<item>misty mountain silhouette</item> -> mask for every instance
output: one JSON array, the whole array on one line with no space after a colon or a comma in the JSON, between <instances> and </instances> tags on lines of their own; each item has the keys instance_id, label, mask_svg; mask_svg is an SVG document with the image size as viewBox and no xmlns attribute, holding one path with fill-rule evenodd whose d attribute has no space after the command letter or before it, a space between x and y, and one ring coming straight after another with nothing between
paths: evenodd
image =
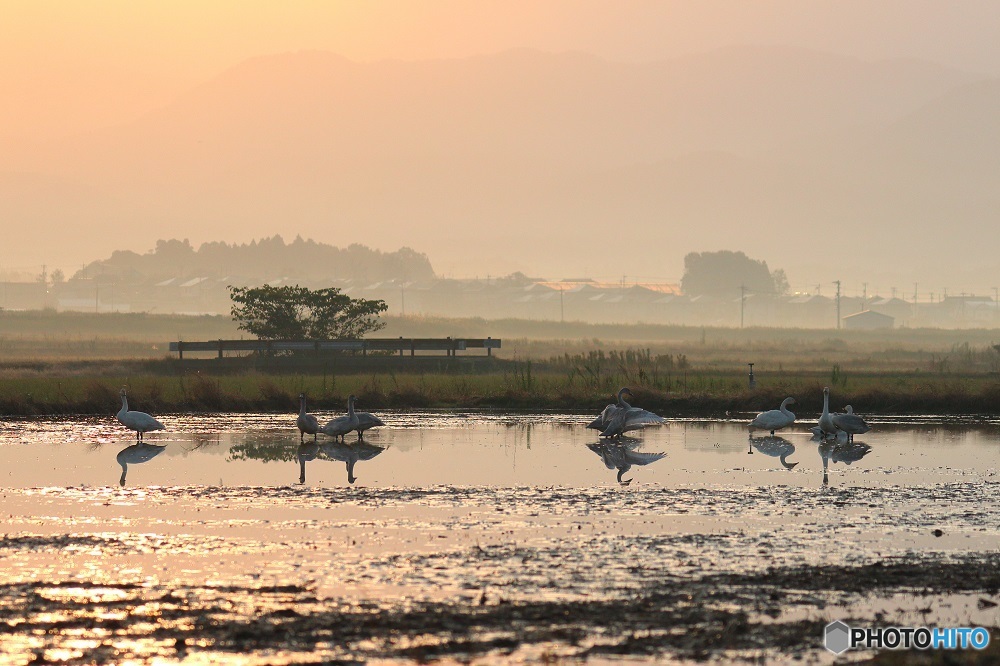
<instances>
[{"instance_id":1,"label":"misty mountain silhouette","mask_svg":"<svg viewBox=\"0 0 1000 666\"><path fill-rule=\"evenodd\" d=\"M870 62L802 50L742 47L649 64L612 63L580 53L554 54L525 50L454 60L358 63L328 53L305 52L253 58L135 122L9 156L0 178L0 213L31 226L14 229L8 242L29 254L41 245L50 265L68 257L77 264L126 245L107 238L124 230L139 251L166 237L243 242L277 233L310 237L339 246L356 242L383 249L413 246L446 273L630 274L680 278L683 255L692 250L737 249L786 269L793 282L803 271L913 273L915 257L932 252L942 260L920 268L929 280L946 280L949 261L996 263L989 249L960 241L963 233L977 233L992 212L1000 141L995 121L1000 83L929 63L909 60ZM815 253L816 237L837 234L865 238L851 254ZM616 229L642 241L643 253L627 242L601 244L601 268L593 270L594 241ZM922 233L909 239L906 250L891 251L901 234L945 223L950 227L946 240ZM26 191L18 186L27 172L35 179Z\"/></svg>"}]
</instances>

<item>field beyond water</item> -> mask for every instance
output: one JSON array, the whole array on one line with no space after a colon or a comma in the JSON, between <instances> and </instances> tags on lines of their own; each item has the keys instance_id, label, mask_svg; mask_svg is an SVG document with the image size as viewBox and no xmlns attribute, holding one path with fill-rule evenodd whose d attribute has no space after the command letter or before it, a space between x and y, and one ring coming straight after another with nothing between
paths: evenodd
<instances>
[{"instance_id":1,"label":"field beyond water","mask_svg":"<svg viewBox=\"0 0 1000 666\"><path fill-rule=\"evenodd\" d=\"M182 364L166 352L169 341L241 337L229 317L37 312L0 312L0 413L11 415L62 414L109 414L118 410L118 389L127 385L134 407L150 412L247 411L275 412L296 409L298 393L308 394L312 408L341 409L352 392L366 408L440 408L600 410L623 385L632 388L636 403L664 414L719 416L774 408L785 396L794 396L801 414L820 412L823 386L831 387L833 410L850 404L867 413L989 415L1000 409L1000 330L899 329L878 331L791 329L735 329L640 325L617 326L511 320L387 318L384 336L502 338L503 345L487 372L446 373L408 370L404 361L395 370L332 371L329 363L309 369L259 371L248 358L245 371L217 371L210 358ZM757 387L749 388L748 370L752 361Z\"/></svg>"}]
</instances>

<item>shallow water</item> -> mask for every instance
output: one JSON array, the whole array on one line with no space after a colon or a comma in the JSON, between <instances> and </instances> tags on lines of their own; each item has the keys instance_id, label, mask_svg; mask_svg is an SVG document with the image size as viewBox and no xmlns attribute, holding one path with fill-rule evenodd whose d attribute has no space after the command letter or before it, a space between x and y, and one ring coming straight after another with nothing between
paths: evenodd
<instances>
[{"instance_id":1,"label":"shallow water","mask_svg":"<svg viewBox=\"0 0 1000 666\"><path fill-rule=\"evenodd\" d=\"M828 484L878 486L995 478L1000 463L1000 423L945 423L924 417L902 421L875 423L875 430L850 442L821 444L803 427L780 431L776 437L747 437L744 421L678 420L625 438L627 447L641 453L666 453L665 458L645 465L633 464L623 477L639 483L691 486L788 484L807 487L822 485L825 467ZM617 482L617 467L608 468L617 447L602 445L596 431L584 429L587 417L563 414L418 413L383 413L388 425L365 433L366 446L353 471L358 483L371 487L457 485L586 487ZM298 433L288 415L162 416L167 430L146 435L146 444L166 447L160 452L146 446L148 461L128 466L127 485L285 485L300 481L304 459L306 484L321 486L348 485L348 474L342 452L357 453L358 446L342 448L321 434L316 449L300 448ZM6 420L0 430L0 469L7 471L2 485L15 488L115 484L122 470L115 456L135 443L134 436L110 418Z\"/></svg>"},{"instance_id":2,"label":"shallow water","mask_svg":"<svg viewBox=\"0 0 1000 666\"><path fill-rule=\"evenodd\" d=\"M873 431L851 443L814 441L804 425L776 436L748 439L744 421L676 420L625 440L623 449L601 444L581 414L386 413L386 427L365 433L365 446L337 447L329 437L301 445L292 415L162 416L168 430L150 434L144 447L111 418L8 419L0 423L0 504L5 521L0 543L0 648L0 663L26 664L37 657L74 663L133 660L140 663L219 660L274 664L336 659L525 661L702 658L830 661L818 633L826 622L845 618L880 623L1000 626L995 587L1000 580L1000 425L993 422L950 422L932 417L875 422ZM667 455L639 457L617 480L626 453ZM119 454L130 462L122 488Z\"/></svg>"}]
</instances>

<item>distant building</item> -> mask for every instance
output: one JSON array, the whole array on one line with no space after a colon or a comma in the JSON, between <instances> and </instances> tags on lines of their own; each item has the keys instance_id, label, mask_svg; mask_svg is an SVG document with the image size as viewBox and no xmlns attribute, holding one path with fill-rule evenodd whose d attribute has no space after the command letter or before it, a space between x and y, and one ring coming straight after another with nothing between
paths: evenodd
<instances>
[{"instance_id":1,"label":"distant building","mask_svg":"<svg viewBox=\"0 0 1000 666\"><path fill-rule=\"evenodd\" d=\"M893 328L895 320L894 317L871 310L868 310L843 317L842 320L845 328L857 330L867 330Z\"/></svg>"}]
</instances>

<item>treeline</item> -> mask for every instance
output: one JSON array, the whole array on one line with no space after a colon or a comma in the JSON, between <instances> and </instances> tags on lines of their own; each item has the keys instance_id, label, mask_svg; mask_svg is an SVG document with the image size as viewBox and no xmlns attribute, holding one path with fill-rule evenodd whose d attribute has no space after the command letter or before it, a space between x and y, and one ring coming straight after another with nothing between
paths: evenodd
<instances>
[{"instance_id":1,"label":"treeline","mask_svg":"<svg viewBox=\"0 0 1000 666\"><path fill-rule=\"evenodd\" d=\"M114 251L110 258L92 262L76 273L75 278L118 276L132 279L165 280L170 278L217 277L237 276L242 278L270 280L285 278L301 280L354 279L378 281L394 279L408 281L434 278L434 271L427 256L405 247L393 252L382 252L357 243L342 248L297 237L289 244L279 235L246 243L206 242L196 249L188 240L159 240L154 249L144 254L126 250Z\"/></svg>"}]
</instances>

